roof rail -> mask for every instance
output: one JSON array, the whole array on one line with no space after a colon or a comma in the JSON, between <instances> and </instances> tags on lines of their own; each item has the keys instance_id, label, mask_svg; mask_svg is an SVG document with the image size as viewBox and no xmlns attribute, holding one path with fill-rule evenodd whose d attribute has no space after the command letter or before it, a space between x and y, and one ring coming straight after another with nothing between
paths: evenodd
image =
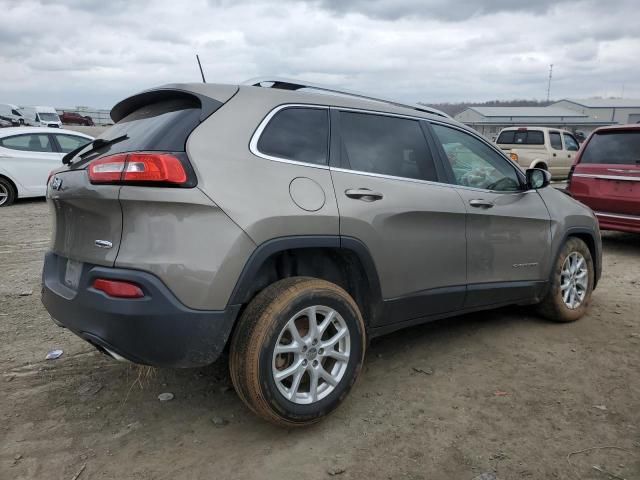
<instances>
[{"instance_id":1,"label":"roof rail","mask_svg":"<svg viewBox=\"0 0 640 480\"><path fill-rule=\"evenodd\" d=\"M420 104L414 105L406 104L394 100L376 97L361 93L303 81L278 77L258 77L247 80L241 84L243 85L290 90L309 89L341 95L375 101L436 115L448 118L452 118L442 111Z\"/></svg>"}]
</instances>

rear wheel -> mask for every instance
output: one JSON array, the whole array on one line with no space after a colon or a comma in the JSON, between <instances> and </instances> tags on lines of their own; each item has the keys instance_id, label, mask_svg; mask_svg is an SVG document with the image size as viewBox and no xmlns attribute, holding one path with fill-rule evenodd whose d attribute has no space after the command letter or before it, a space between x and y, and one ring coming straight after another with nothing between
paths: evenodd
<instances>
[{"instance_id":1,"label":"rear wheel","mask_svg":"<svg viewBox=\"0 0 640 480\"><path fill-rule=\"evenodd\" d=\"M552 282L547 295L539 305L540 313L551 320L561 322L575 321L583 316L590 302L594 281L594 266L590 251L584 241L576 237L568 239L562 249L554 266Z\"/></svg>"},{"instance_id":2,"label":"rear wheel","mask_svg":"<svg viewBox=\"0 0 640 480\"><path fill-rule=\"evenodd\" d=\"M17 195L15 189L12 184L8 180L4 178L0 178L0 207L3 207L11 205L14 202Z\"/></svg>"},{"instance_id":3,"label":"rear wheel","mask_svg":"<svg viewBox=\"0 0 640 480\"><path fill-rule=\"evenodd\" d=\"M365 349L365 328L359 309L349 294L335 284L322 280L304 277L295 277L276 282L257 295L244 312L232 338L230 361L231 378L240 397L252 411L269 421L284 426L300 426L315 423L338 407L350 390L361 370Z\"/></svg>"}]
</instances>

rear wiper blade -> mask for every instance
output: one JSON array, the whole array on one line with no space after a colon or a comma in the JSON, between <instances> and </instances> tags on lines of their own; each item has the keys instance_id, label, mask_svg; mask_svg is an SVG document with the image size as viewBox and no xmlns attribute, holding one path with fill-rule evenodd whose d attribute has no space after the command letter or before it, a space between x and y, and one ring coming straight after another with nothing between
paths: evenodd
<instances>
[{"instance_id":1,"label":"rear wiper blade","mask_svg":"<svg viewBox=\"0 0 640 480\"><path fill-rule=\"evenodd\" d=\"M66 154L62 159L62 163L65 165L69 165L71 161L79 152L83 150L89 146L89 149L80 156L83 158L91 152L99 148L114 144L124 140L128 138L127 133L118 137L108 140L100 138L94 140L88 144L82 146Z\"/></svg>"}]
</instances>

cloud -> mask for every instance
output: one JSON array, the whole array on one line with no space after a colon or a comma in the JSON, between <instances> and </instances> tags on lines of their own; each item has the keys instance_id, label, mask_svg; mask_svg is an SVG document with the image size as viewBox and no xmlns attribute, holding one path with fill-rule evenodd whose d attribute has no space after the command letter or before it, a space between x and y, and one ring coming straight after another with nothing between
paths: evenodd
<instances>
[{"instance_id":1,"label":"cloud","mask_svg":"<svg viewBox=\"0 0 640 480\"><path fill-rule=\"evenodd\" d=\"M314 3L328 10L340 13L359 13L374 18L392 20L409 17L424 19L428 18L449 21L461 21L472 17L504 12L543 14L553 7L572 2L572 0L546 0L524 1L502 0L486 0L482 1L472 0L403 0L354 0L350 1L338 0L316 0Z\"/></svg>"},{"instance_id":2,"label":"cloud","mask_svg":"<svg viewBox=\"0 0 640 480\"><path fill-rule=\"evenodd\" d=\"M0 0L0 102L62 106L84 105L106 107L131 94L158 84L200 80L194 54L199 53L208 81L236 83L252 77L270 75L292 77L410 101L426 102L518 98L544 98L549 64L554 63L552 94L554 98L620 94L624 83L626 97L640 97L640 65L635 59L640 43L635 1L611 0L605 3L588 0L564 0L528 2L463 0L455 3L443 0L195 0L186 4L169 0L142 1L126 0Z\"/></svg>"}]
</instances>

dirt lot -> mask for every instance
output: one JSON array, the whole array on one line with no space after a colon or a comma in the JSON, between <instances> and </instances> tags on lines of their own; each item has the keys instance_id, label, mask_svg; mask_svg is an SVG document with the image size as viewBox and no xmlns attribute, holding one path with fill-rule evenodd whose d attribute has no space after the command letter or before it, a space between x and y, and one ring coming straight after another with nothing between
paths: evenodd
<instances>
[{"instance_id":1,"label":"dirt lot","mask_svg":"<svg viewBox=\"0 0 640 480\"><path fill-rule=\"evenodd\" d=\"M76 479L128 478L139 479L353 478L471 479L485 472L494 472L498 479L612 478L592 466L630 480L640 476L640 237L607 232L604 239L604 275L588 316L574 324L558 325L537 318L530 310L513 308L454 318L402 331L374 341L367 354L363 376L344 405L329 419L310 429L285 431L271 426L251 415L230 388L225 360L201 370L160 370L136 383L138 370L104 356L50 321L39 300L39 273L50 230L46 203L38 199L0 210L0 479ZM57 348L65 350L60 359L45 361L47 351ZM161 392L173 392L175 399L161 403L157 397Z\"/></svg>"}]
</instances>

